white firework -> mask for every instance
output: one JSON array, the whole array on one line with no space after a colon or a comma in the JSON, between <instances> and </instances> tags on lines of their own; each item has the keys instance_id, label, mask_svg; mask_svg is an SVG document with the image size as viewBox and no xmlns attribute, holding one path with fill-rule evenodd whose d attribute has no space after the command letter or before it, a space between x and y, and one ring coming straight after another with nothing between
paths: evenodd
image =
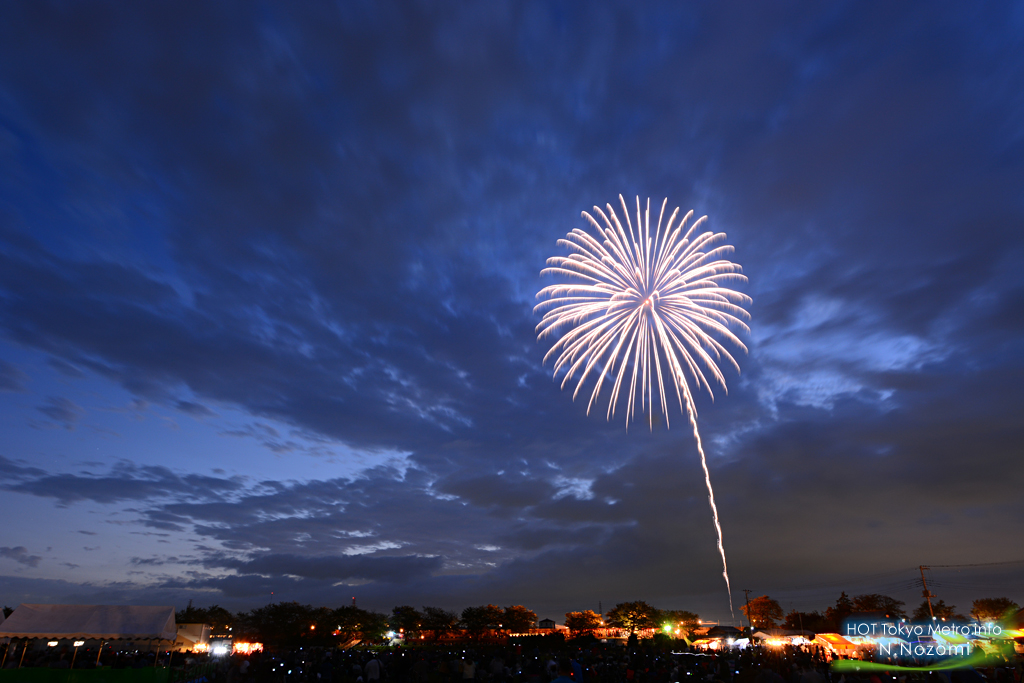
<instances>
[{"instance_id":1,"label":"white firework","mask_svg":"<svg viewBox=\"0 0 1024 683\"><path fill-rule=\"evenodd\" d=\"M597 231L599 239L581 229L574 229L558 242L572 253L550 258L541 273L566 276L578 282L546 286L536 296L545 299L534 310L545 312L537 328L539 340L567 328L547 353L544 360L556 356L554 375L565 372L562 388L578 375L574 401L590 375L598 375L587 406L588 415L607 380L612 383L606 416L609 420L615 413L624 380L629 384L625 413L626 428L635 417L637 405L649 414L649 425L652 430L655 397L668 424L669 414L665 376L669 377L681 410L688 414L701 458L732 612L731 590L716 505L696 420L696 411L688 377L714 397L706 372L727 392L726 382L719 365L723 360L739 372L738 362L713 334L744 350L748 350L730 328L747 331L749 297L727 285L746 281L739 266L723 257L733 251L722 233L704 232L693 236L707 216L686 227L694 212L688 212L677 225L678 207L662 230L667 199L663 202L653 237L650 224L650 199L643 214L638 196L635 231L624 200L620 194L625 228L610 203L606 213L595 205L604 227L587 212L581 213Z\"/></svg>"}]
</instances>

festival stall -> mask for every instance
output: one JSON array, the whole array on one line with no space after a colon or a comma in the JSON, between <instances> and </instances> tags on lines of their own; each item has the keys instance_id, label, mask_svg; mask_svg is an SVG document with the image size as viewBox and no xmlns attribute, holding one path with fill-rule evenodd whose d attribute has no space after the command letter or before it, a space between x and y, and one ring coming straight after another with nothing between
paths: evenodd
<instances>
[{"instance_id":1,"label":"festival stall","mask_svg":"<svg viewBox=\"0 0 1024 683\"><path fill-rule=\"evenodd\" d=\"M856 655L858 650L858 645L848 639L837 633L820 633L816 635L814 642L822 646L827 650L831 651L835 656L844 657L852 657Z\"/></svg>"},{"instance_id":2,"label":"festival stall","mask_svg":"<svg viewBox=\"0 0 1024 683\"><path fill-rule=\"evenodd\" d=\"M103 643L116 640L147 642L151 647L158 646L163 641L173 642L177 636L174 608L169 606L56 605L22 603L0 626L0 637L13 639L4 659L11 655L17 640L22 640L18 668L24 663L25 655L32 643L43 639L49 647L73 646L74 650L70 665L72 669L79 650L88 641L98 641L101 650Z\"/></svg>"}]
</instances>

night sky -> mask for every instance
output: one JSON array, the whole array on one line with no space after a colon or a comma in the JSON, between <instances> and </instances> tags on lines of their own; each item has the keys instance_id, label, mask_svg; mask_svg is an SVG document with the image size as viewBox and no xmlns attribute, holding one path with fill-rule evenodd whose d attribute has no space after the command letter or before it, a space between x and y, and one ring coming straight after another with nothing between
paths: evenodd
<instances>
[{"instance_id":1,"label":"night sky","mask_svg":"<svg viewBox=\"0 0 1024 683\"><path fill-rule=\"evenodd\" d=\"M879 592L919 605L918 565L986 565L932 570L933 592L966 613L975 598L1005 596L1024 603L1024 5L1018 2L636 3L622 2L50 3L28 0L0 10L0 601L221 605L240 610L284 600L371 608L523 604L561 623L564 612L635 600L731 620L696 445L676 406L671 429L611 422L559 387L536 336L535 293L555 279L538 274L567 231L588 227L579 212L637 196L709 216L707 228L728 235L753 302L741 374L726 371L730 392L696 398L737 604L744 588L779 599L784 609L824 609L840 595Z\"/></svg>"}]
</instances>

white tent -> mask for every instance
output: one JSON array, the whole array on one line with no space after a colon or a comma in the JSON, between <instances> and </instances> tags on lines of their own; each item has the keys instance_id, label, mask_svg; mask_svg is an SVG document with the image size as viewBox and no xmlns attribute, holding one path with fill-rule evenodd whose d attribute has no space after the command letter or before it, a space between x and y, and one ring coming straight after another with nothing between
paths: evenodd
<instances>
[{"instance_id":1,"label":"white tent","mask_svg":"<svg viewBox=\"0 0 1024 683\"><path fill-rule=\"evenodd\" d=\"M0 626L0 637L20 638L130 640L174 640L177 634L174 608L168 606L55 605L21 603L15 610Z\"/></svg>"}]
</instances>

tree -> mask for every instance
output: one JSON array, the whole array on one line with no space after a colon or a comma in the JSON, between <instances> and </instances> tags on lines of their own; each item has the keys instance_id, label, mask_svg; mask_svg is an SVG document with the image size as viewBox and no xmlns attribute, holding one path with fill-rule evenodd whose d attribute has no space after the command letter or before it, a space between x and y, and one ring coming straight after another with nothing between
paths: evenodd
<instances>
[{"instance_id":1,"label":"tree","mask_svg":"<svg viewBox=\"0 0 1024 683\"><path fill-rule=\"evenodd\" d=\"M835 606L827 609L825 615L830 627L831 631L838 631L842 625L843 621L847 619L854 610L854 607L852 602L844 591L837 600Z\"/></svg>"},{"instance_id":2,"label":"tree","mask_svg":"<svg viewBox=\"0 0 1024 683\"><path fill-rule=\"evenodd\" d=\"M483 606L466 608L462 611L460 622L462 626L476 636L479 637L487 630L502 628L504 611L496 605L489 604Z\"/></svg>"},{"instance_id":3,"label":"tree","mask_svg":"<svg viewBox=\"0 0 1024 683\"><path fill-rule=\"evenodd\" d=\"M3 615L5 619L11 615L13 613L14 609L10 607L5 605L3 608Z\"/></svg>"},{"instance_id":4,"label":"tree","mask_svg":"<svg viewBox=\"0 0 1024 683\"><path fill-rule=\"evenodd\" d=\"M535 626L537 619L537 614L533 611L521 605L514 605L505 608L502 621L504 629L516 633L523 633L528 631Z\"/></svg>"},{"instance_id":5,"label":"tree","mask_svg":"<svg viewBox=\"0 0 1024 683\"><path fill-rule=\"evenodd\" d=\"M364 623L361 630L361 634L364 640L381 640L389 629L388 619L387 615L380 613L371 611L367 611Z\"/></svg>"},{"instance_id":6,"label":"tree","mask_svg":"<svg viewBox=\"0 0 1024 683\"><path fill-rule=\"evenodd\" d=\"M565 625L574 638L591 633L602 625L602 621L600 615L591 610L570 612L565 614Z\"/></svg>"},{"instance_id":7,"label":"tree","mask_svg":"<svg viewBox=\"0 0 1024 683\"><path fill-rule=\"evenodd\" d=\"M700 618L698 614L684 610L659 610L658 621L663 624L669 624L681 628L695 626L700 623Z\"/></svg>"},{"instance_id":8,"label":"tree","mask_svg":"<svg viewBox=\"0 0 1024 683\"><path fill-rule=\"evenodd\" d=\"M638 630L657 626L656 618L658 614L658 610L643 601L619 603L606 614L606 621L609 625L629 630L632 635Z\"/></svg>"},{"instance_id":9,"label":"tree","mask_svg":"<svg viewBox=\"0 0 1024 683\"><path fill-rule=\"evenodd\" d=\"M816 633L838 631L838 626L832 626L826 616L817 611L809 612L801 612L793 609L786 617L782 628L793 630L808 630Z\"/></svg>"},{"instance_id":10,"label":"tree","mask_svg":"<svg viewBox=\"0 0 1024 683\"><path fill-rule=\"evenodd\" d=\"M700 625L700 617L695 613L684 610L659 610L656 620L662 626L670 626L672 631L679 630L685 634L689 633Z\"/></svg>"},{"instance_id":11,"label":"tree","mask_svg":"<svg viewBox=\"0 0 1024 683\"><path fill-rule=\"evenodd\" d=\"M213 630L227 630L232 628L237 620L237 616L221 606L215 604L206 609L206 619L205 623L209 624Z\"/></svg>"},{"instance_id":12,"label":"tree","mask_svg":"<svg viewBox=\"0 0 1024 683\"><path fill-rule=\"evenodd\" d=\"M327 607L311 608L309 615L310 622L307 630L304 634L304 642L312 646L330 646L336 643L335 631L338 625L335 618L335 611Z\"/></svg>"},{"instance_id":13,"label":"tree","mask_svg":"<svg viewBox=\"0 0 1024 683\"><path fill-rule=\"evenodd\" d=\"M353 605L345 605L330 612L330 622L334 625L330 628L336 631L339 639L343 643L358 637L364 640L375 640L380 638L387 629L387 620L385 615L364 610Z\"/></svg>"},{"instance_id":14,"label":"tree","mask_svg":"<svg viewBox=\"0 0 1024 683\"><path fill-rule=\"evenodd\" d=\"M273 647L293 648L310 643L311 639L318 638L315 627L318 618L323 619L326 615L308 605L303 605L297 602L282 602L265 606L240 615L241 629L245 635Z\"/></svg>"},{"instance_id":15,"label":"tree","mask_svg":"<svg viewBox=\"0 0 1024 683\"><path fill-rule=\"evenodd\" d=\"M781 607L778 602L765 595L749 601L749 603L741 606L741 611L747 616L751 623L753 628L772 628L776 626L776 621L782 618L783 612Z\"/></svg>"},{"instance_id":16,"label":"tree","mask_svg":"<svg viewBox=\"0 0 1024 683\"><path fill-rule=\"evenodd\" d=\"M996 622L1002 620L1019 609L1019 605L1008 598L1002 597L1000 598L985 598L974 600L970 613L973 618L980 622Z\"/></svg>"},{"instance_id":17,"label":"tree","mask_svg":"<svg viewBox=\"0 0 1024 683\"><path fill-rule=\"evenodd\" d=\"M853 600L853 612L881 612L893 619L899 619L906 618L907 615L903 608L905 602L880 594L866 594L856 596Z\"/></svg>"},{"instance_id":18,"label":"tree","mask_svg":"<svg viewBox=\"0 0 1024 683\"><path fill-rule=\"evenodd\" d=\"M459 617L456 613L448 611L438 607L424 606L422 626L423 630L431 631L433 639L437 640L455 630L459 621Z\"/></svg>"},{"instance_id":19,"label":"tree","mask_svg":"<svg viewBox=\"0 0 1024 683\"><path fill-rule=\"evenodd\" d=\"M406 638L414 638L420 634L422 630L423 614L411 606L397 606L393 608L391 617L389 623L392 629L398 631L403 632Z\"/></svg>"},{"instance_id":20,"label":"tree","mask_svg":"<svg viewBox=\"0 0 1024 683\"><path fill-rule=\"evenodd\" d=\"M190 605L183 610L176 612L176 623L201 623L210 625L213 632L218 634L224 632L233 627L237 619L235 615L226 609L215 604L207 608L198 608Z\"/></svg>"},{"instance_id":21,"label":"tree","mask_svg":"<svg viewBox=\"0 0 1024 683\"><path fill-rule=\"evenodd\" d=\"M184 609L175 612L175 621L180 624L185 623L207 623L206 616L206 610L201 608L193 607L190 600L188 606Z\"/></svg>"},{"instance_id":22,"label":"tree","mask_svg":"<svg viewBox=\"0 0 1024 683\"><path fill-rule=\"evenodd\" d=\"M951 620L966 621L966 617L955 612L955 606L951 605L946 605L943 600L932 603L930 611L928 601L926 598L913 613L912 619L916 621L921 621L930 620L934 614L935 619L944 619Z\"/></svg>"}]
</instances>

